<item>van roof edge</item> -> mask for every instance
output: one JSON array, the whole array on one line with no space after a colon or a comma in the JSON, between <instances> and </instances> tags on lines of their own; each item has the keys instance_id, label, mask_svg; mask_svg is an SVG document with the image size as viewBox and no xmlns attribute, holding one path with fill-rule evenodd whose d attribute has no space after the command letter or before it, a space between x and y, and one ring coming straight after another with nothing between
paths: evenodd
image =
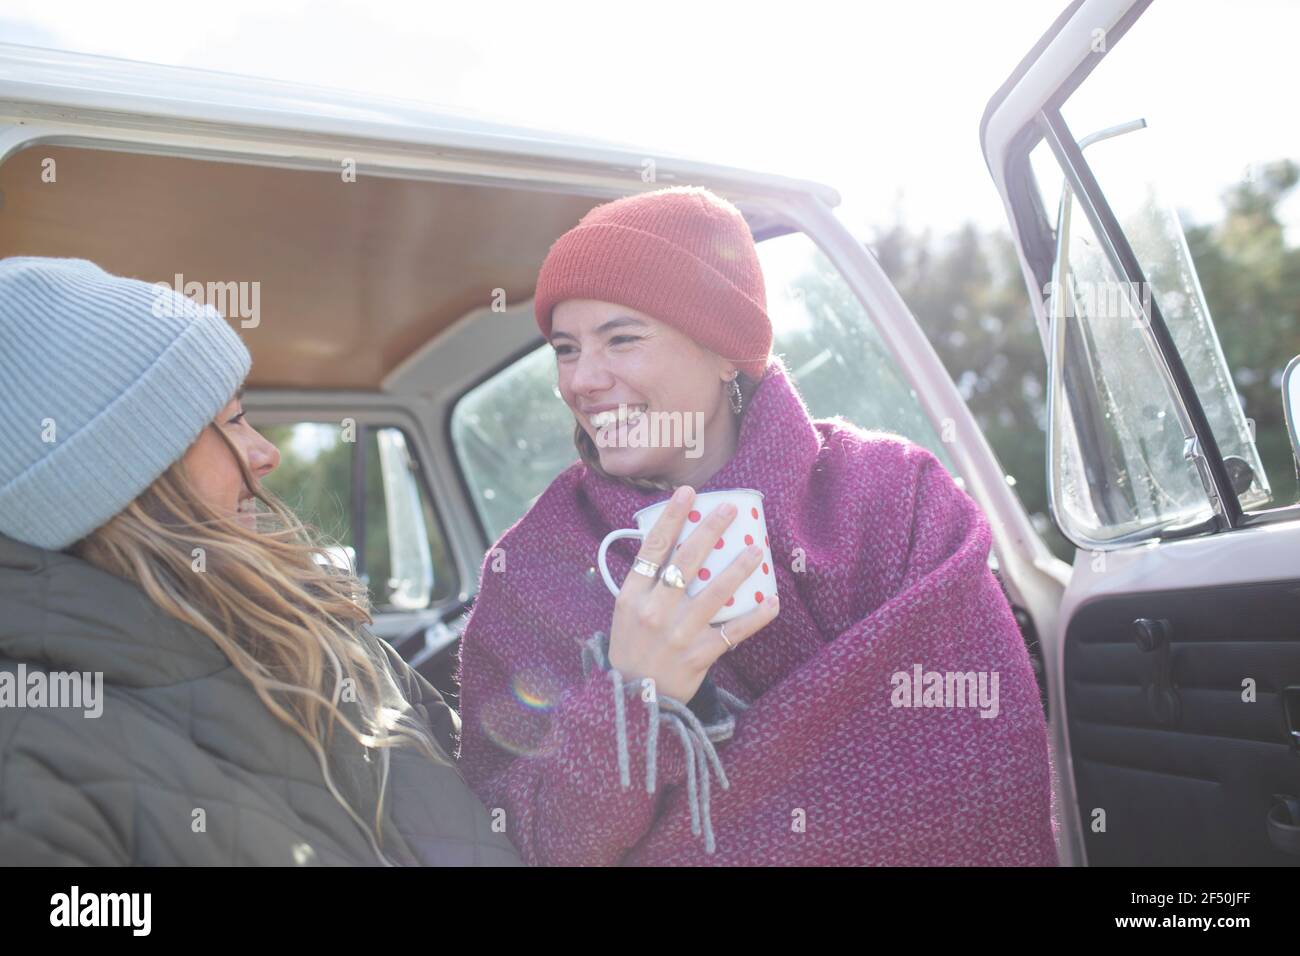
<instances>
[{"instance_id":1,"label":"van roof edge","mask_svg":"<svg viewBox=\"0 0 1300 956\"><path fill-rule=\"evenodd\" d=\"M571 133L542 130L410 100L265 78L0 42L0 105L7 103L204 122L322 135L359 135L372 141L492 151L507 155L613 165L639 165L647 156L668 167L678 181L695 177L730 182L762 191L813 194L832 207L842 201L838 190L820 182L710 162L650 148ZM94 84L82 79L93 67Z\"/></svg>"}]
</instances>

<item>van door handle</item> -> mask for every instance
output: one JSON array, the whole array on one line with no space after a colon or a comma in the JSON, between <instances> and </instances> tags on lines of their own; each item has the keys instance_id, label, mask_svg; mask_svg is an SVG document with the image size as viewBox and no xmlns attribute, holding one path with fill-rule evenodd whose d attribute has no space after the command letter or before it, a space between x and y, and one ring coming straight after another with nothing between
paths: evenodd
<instances>
[{"instance_id":1,"label":"van door handle","mask_svg":"<svg viewBox=\"0 0 1300 956\"><path fill-rule=\"evenodd\" d=\"M1274 794L1273 799L1274 803L1268 814L1266 823L1269 839L1273 846L1283 852L1294 855L1300 855L1300 800L1294 796L1283 794Z\"/></svg>"},{"instance_id":2,"label":"van door handle","mask_svg":"<svg viewBox=\"0 0 1300 956\"><path fill-rule=\"evenodd\" d=\"M1171 641L1171 625L1167 619L1138 618L1134 622L1134 641L1142 652L1149 655L1152 662L1152 680L1144 689L1149 710L1158 724L1169 726L1176 725L1181 717L1181 698L1173 683Z\"/></svg>"},{"instance_id":3,"label":"van door handle","mask_svg":"<svg viewBox=\"0 0 1300 956\"><path fill-rule=\"evenodd\" d=\"M1287 734L1293 754L1300 756L1300 685L1291 685L1282 689L1281 694L1283 705Z\"/></svg>"},{"instance_id":4,"label":"van door handle","mask_svg":"<svg viewBox=\"0 0 1300 956\"><path fill-rule=\"evenodd\" d=\"M1147 653L1156 651L1163 647L1167 646L1170 627L1168 619L1159 619L1139 618L1134 621L1134 640L1140 650Z\"/></svg>"}]
</instances>

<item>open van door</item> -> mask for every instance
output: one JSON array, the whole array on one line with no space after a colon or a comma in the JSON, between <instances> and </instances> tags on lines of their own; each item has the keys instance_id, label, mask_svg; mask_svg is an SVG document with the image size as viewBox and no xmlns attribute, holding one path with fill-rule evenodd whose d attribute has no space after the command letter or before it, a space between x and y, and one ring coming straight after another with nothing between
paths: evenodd
<instances>
[{"instance_id":1,"label":"open van door","mask_svg":"<svg viewBox=\"0 0 1300 956\"><path fill-rule=\"evenodd\" d=\"M1300 864L1300 528L1295 455L1287 430L1280 374L1300 348L1300 293L1258 306L1267 289L1267 261L1300 262L1300 253L1281 225L1275 203L1296 185L1298 125L1290 108L1269 109L1268 53L1235 45L1236 31L1217 20L1191 26L1188 9L1149 0L1079 0L1068 7L992 99L981 123L982 150L1009 217L1049 365L1048 477L1053 520L1078 549L1054 634L1043 636L1055 711L1052 730L1063 783L1064 861L1097 865ZM1221 221L1176 213L1172 203L1193 203L1197 186L1219 185L1227 208ZM1287 128L1285 137L1236 131L1245 102L1250 115ZM1221 59L1211 86L1198 82L1207 49Z\"/></svg>"}]
</instances>

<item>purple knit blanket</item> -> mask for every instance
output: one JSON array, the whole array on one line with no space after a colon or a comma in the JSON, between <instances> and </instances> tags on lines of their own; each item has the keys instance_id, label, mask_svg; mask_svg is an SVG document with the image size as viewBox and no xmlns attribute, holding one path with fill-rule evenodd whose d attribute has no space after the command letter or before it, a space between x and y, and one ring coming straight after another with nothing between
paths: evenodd
<instances>
[{"instance_id":1,"label":"purple knit blanket","mask_svg":"<svg viewBox=\"0 0 1300 956\"><path fill-rule=\"evenodd\" d=\"M1056 865L1046 725L1025 645L1003 593L987 564L991 536L985 516L930 452L897 436L863 431L840 420L813 421L779 361L773 360L745 413L735 456L698 492L744 487L762 491L782 609L775 622L721 658L710 672L730 715L705 728L678 702L653 697L606 666L601 650L614 602L594 568L597 546L609 530L634 526L633 512L668 496L631 490L576 463L561 474L487 555L461 651L462 738L459 758L464 775L529 863L556 865L825 865ZM636 541L621 541L609 550L610 571L621 581L636 552Z\"/></svg>"}]
</instances>

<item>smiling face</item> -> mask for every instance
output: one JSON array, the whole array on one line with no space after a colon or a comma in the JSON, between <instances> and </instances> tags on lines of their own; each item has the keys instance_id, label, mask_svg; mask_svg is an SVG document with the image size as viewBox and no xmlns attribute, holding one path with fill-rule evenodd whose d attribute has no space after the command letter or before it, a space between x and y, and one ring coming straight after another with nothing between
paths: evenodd
<instances>
[{"instance_id":1,"label":"smiling face","mask_svg":"<svg viewBox=\"0 0 1300 956\"><path fill-rule=\"evenodd\" d=\"M210 428L205 427L200 435L183 456L182 460L187 476L206 504L220 512L234 517L249 530L256 530L255 500L244 479L242 471L226 442ZM244 418L241 389L214 419L213 423L240 452L258 482L278 466L281 457L275 446L260 435Z\"/></svg>"},{"instance_id":2,"label":"smiling face","mask_svg":"<svg viewBox=\"0 0 1300 956\"><path fill-rule=\"evenodd\" d=\"M608 302L575 299L561 302L553 309L551 343L555 351L561 396L598 449L601 467L611 476L701 484L726 463L734 451L737 427L723 387L735 372L735 366L671 326L637 310ZM627 447L613 447L598 437L599 430L617 422L620 405L627 406L628 424L634 427L640 414L677 412L692 418L690 427L698 444L698 457L686 448L629 442Z\"/></svg>"}]
</instances>

